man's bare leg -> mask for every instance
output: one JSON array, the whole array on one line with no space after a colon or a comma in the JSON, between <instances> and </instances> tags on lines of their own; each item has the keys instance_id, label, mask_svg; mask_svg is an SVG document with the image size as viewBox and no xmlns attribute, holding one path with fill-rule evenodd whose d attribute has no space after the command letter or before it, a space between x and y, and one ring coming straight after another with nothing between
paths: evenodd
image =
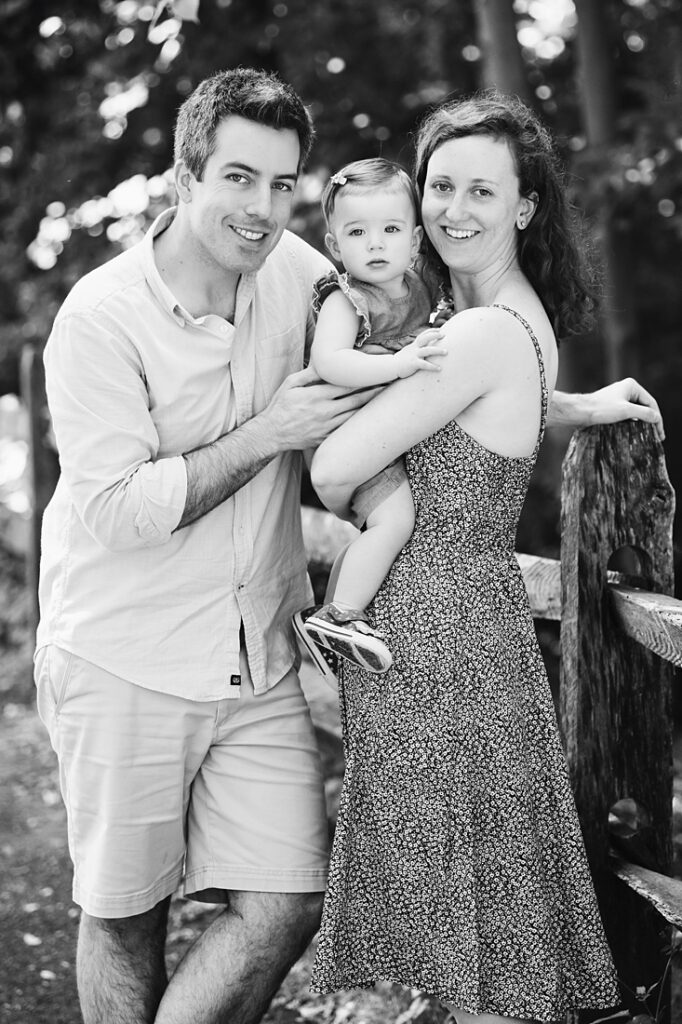
<instances>
[{"instance_id":1,"label":"man's bare leg","mask_svg":"<svg viewBox=\"0 0 682 1024\"><path fill-rule=\"evenodd\" d=\"M169 903L169 897L146 913L123 919L101 919L82 914L79 935L77 957L78 988L84 1024L151 1024L167 983L164 954Z\"/></svg>"},{"instance_id":2,"label":"man's bare leg","mask_svg":"<svg viewBox=\"0 0 682 1024\"><path fill-rule=\"evenodd\" d=\"M305 949L318 928L323 894L284 894L240 891L230 893L229 908L212 923L186 954L170 981L159 1007L154 1024L253 1024L260 1020L284 977Z\"/></svg>"}]
</instances>

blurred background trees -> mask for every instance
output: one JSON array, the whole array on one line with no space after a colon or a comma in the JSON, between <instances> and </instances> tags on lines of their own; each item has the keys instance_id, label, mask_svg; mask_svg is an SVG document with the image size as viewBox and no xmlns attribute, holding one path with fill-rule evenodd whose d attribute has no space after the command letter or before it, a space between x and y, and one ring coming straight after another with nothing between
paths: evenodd
<instances>
[{"instance_id":1,"label":"blurred background trees","mask_svg":"<svg viewBox=\"0 0 682 1024\"><path fill-rule=\"evenodd\" d=\"M659 398L666 420L668 461L676 489L682 488L682 351L679 338L682 325L682 17L680 0L361 0L183 0L158 5L155 0L0 0L0 394L18 391L19 352L26 342L43 345L58 306L78 276L139 238L154 215L171 200L172 126L176 109L199 80L217 70L245 63L275 70L294 85L313 110L319 138L301 185L292 227L318 246L323 238L317 200L327 173L348 159L379 154L411 164L410 132L429 104L488 84L518 93L537 108L556 134L569 171L574 202L588 218L595 247L603 257L604 305L598 331L564 346L563 386L587 389L632 372ZM557 443L548 445L523 522L519 549L556 554L558 455Z\"/></svg>"}]
</instances>

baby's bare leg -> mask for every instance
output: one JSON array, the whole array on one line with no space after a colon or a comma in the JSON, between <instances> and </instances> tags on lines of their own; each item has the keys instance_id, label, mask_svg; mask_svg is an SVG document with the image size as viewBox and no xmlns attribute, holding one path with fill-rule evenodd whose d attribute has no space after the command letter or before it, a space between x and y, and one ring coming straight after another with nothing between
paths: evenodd
<instances>
[{"instance_id":1,"label":"baby's bare leg","mask_svg":"<svg viewBox=\"0 0 682 1024\"><path fill-rule=\"evenodd\" d=\"M369 514L365 530L345 551L333 595L328 595L327 599L342 607L364 610L376 594L397 556L412 534L415 514L411 492L407 481L403 481L396 490Z\"/></svg>"}]
</instances>

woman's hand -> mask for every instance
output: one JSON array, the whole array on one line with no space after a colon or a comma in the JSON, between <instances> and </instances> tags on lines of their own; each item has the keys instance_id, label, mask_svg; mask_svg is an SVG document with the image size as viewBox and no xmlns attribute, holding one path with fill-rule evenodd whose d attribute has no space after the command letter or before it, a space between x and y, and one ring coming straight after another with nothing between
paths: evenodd
<instances>
[{"instance_id":1,"label":"woman's hand","mask_svg":"<svg viewBox=\"0 0 682 1024\"><path fill-rule=\"evenodd\" d=\"M555 391L549 413L549 424L578 427L619 422L629 419L635 419L654 424L658 438L662 441L665 435L661 413L658 404L651 394L632 378L625 378L588 394L571 394Z\"/></svg>"},{"instance_id":2,"label":"woman's hand","mask_svg":"<svg viewBox=\"0 0 682 1024\"><path fill-rule=\"evenodd\" d=\"M591 424L613 423L628 419L635 419L654 424L659 440L664 440L665 434L660 409L655 399L634 378L627 378L606 386L587 396L592 402Z\"/></svg>"}]
</instances>

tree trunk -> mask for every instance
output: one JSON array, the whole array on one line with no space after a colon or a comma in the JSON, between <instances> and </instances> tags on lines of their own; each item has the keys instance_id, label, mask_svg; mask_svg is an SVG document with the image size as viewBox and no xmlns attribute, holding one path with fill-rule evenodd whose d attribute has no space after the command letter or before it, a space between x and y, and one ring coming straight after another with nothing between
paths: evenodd
<instances>
[{"instance_id":1,"label":"tree trunk","mask_svg":"<svg viewBox=\"0 0 682 1024\"><path fill-rule=\"evenodd\" d=\"M605 6L592 0L575 0L578 22L577 31L578 83L588 145L599 165L605 166L609 158L609 148L616 136L617 92L613 53L612 27ZM596 226L604 267L604 289L601 326L605 344L604 368L608 381L637 372L635 356L636 319L633 301L634 289L632 277L632 247L629 232L617 223L608 202L600 202Z\"/></svg>"},{"instance_id":2,"label":"tree trunk","mask_svg":"<svg viewBox=\"0 0 682 1024\"><path fill-rule=\"evenodd\" d=\"M516 20L512 0L474 0L473 8L476 22L478 39L483 57L481 71L481 83L485 88L494 87L505 93L515 94L528 103L532 103L532 97L519 44L517 39Z\"/></svg>"}]
</instances>

